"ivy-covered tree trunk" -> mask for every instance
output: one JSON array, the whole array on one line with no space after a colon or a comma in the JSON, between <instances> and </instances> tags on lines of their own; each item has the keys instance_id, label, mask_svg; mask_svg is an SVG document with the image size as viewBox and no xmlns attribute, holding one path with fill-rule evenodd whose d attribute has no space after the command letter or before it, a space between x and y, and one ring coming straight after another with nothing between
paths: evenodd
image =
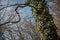
<instances>
[{"instance_id":1,"label":"ivy-covered tree trunk","mask_svg":"<svg viewBox=\"0 0 60 40\"><path fill-rule=\"evenodd\" d=\"M59 38L57 34L56 29L57 29L53 22L52 16L49 14L49 10L48 7L47 8L46 1L45 0L30 0L31 2L30 2L31 4L29 4L35 7L36 9L32 8L33 14L35 18L35 22L36 22L35 24L36 24L36 27L38 27L40 30L39 30L41 32L41 40L59 40ZM36 10L36 9L38 9Z\"/></svg>"}]
</instances>

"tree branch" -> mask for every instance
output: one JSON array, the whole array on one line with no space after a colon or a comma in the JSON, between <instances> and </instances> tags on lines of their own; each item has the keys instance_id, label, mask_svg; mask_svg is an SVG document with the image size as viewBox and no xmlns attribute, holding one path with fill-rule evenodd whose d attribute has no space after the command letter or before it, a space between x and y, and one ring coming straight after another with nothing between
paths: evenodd
<instances>
[{"instance_id":1,"label":"tree branch","mask_svg":"<svg viewBox=\"0 0 60 40\"><path fill-rule=\"evenodd\" d=\"M14 4L12 5L11 5L1 8L0 11L4 9L5 8L7 8L13 6L18 6L22 8L27 6L35 8L37 11L37 8L33 7L35 6L24 4ZM2 4L2 6L3 6L3 5Z\"/></svg>"},{"instance_id":2,"label":"tree branch","mask_svg":"<svg viewBox=\"0 0 60 40\"><path fill-rule=\"evenodd\" d=\"M0 11L4 9L5 8L7 8L13 6L17 6L15 9L16 14L18 14L19 20L17 21L11 22L9 21L2 24L0 24L0 26L10 23L16 23L20 22L20 16L17 10L19 7L23 8L27 6L35 8L37 11L37 7L36 9L35 7L31 5L21 4L12 4L14 5L7 6L0 9ZM2 4L2 6L3 6L3 5Z\"/></svg>"},{"instance_id":3,"label":"tree branch","mask_svg":"<svg viewBox=\"0 0 60 40\"><path fill-rule=\"evenodd\" d=\"M19 20L17 21L11 22L9 21L2 24L0 24L0 26L10 23L16 23L20 22L20 16L17 10L18 8L17 6L15 10L16 14L18 14Z\"/></svg>"}]
</instances>

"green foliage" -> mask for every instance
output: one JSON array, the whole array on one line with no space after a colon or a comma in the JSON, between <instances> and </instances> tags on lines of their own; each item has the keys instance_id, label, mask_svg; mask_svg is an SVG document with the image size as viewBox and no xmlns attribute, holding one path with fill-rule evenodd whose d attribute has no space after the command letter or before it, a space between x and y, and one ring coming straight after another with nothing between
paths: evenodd
<instances>
[{"instance_id":1,"label":"green foliage","mask_svg":"<svg viewBox=\"0 0 60 40\"><path fill-rule=\"evenodd\" d=\"M46 5L46 1L45 0L41 1L43 0L30 0L30 4L36 8L38 9L36 11L33 7L32 10L35 20L36 28L37 26L40 30L38 31L40 31L42 35L41 36L41 40L57 40L57 36L56 27L53 22L52 17L49 13L48 8Z\"/></svg>"}]
</instances>

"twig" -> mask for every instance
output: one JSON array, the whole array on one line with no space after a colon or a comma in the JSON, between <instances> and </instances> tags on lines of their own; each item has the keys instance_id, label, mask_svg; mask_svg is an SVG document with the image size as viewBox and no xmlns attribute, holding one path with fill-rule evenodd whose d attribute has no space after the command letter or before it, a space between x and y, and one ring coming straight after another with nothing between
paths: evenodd
<instances>
[{"instance_id":1,"label":"twig","mask_svg":"<svg viewBox=\"0 0 60 40\"><path fill-rule=\"evenodd\" d=\"M17 6L15 10L16 14L18 14L19 20L17 21L11 22L9 21L2 24L0 24L0 26L10 23L16 23L20 22L20 16L18 12L17 11L18 7L17 9Z\"/></svg>"},{"instance_id":2,"label":"twig","mask_svg":"<svg viewBox=\"0 0 60 40\"><path fill-rule=\"evenodd\" d=\"M37 11L37 7L36 9L35 7L31 5L21 4L12 4L14 5L7 6L0 9L0 11L4 9L5 8L7 8L13 6L25 7L27 6L35 8ZM2 4L2 6L3 6L3 5Z\"/></svg>"}]
</instances>

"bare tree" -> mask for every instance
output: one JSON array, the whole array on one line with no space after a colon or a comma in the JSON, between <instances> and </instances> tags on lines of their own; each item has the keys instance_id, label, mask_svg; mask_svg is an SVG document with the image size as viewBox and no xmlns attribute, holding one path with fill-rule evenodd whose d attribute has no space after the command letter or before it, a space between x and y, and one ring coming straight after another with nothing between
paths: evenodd
<instances>
[{"instance_id":1,"label":"bare tree","mask_svg":"<svg viewBox=\"0 0 60 40\"><path fill-rule=\"evenodd\" d=\"M23 8L27 6L32 7L36 9L34 6L30 5L29 4L27 5L27 4L11 4L10 6L8 3L7 5L0 5L1 8L0 8L0 11L3 11L4 12L3 10L5 10L6 9L6 11L5 12L8 11L8 14L9 14L9 12L8 9L9 7L14 7L14 12L15 12L15 14L12 13L9 17L7 16L8 17L8 19L6 19L6 21L4 19L3 22L1 21L3 23L0 23L0 25L1 27L0 28L1 32L0 32L2 35L1 35L1 38L3 36L4 40L33 40L30 35L32 35L33 36L32 33L30 32L30 30L33 31L32 28L33 25L31 24L31 22L30 23L27 20L26 23L25 23L25 21L24 22L21 22L20 13L18 12L18 8ZM14 19L16 16L18 16L18 18L16 18L17 19L17 21ZM21 28L22 25L24 28ZM25 24L24 26L22 24ZM9 3L10 1L8 1ZM1 18L2 19L3 16ZM1 40L3 40L2 38ZM14 14L12 15L12 14ZM6 16L4 15L4 16ZM26 24L26 23L28 23ZM27 27L29 27L27 28ZM12 9L13 10L13 9ZM2 12L1 12L2 13ZM5 13L4 13L5 14ZM7 15L7 14L6 14ZM15 27L16 27L16 28ZM25 27L26 27L26 28ZM15 28L15 29L14 28ZM16 29L16 30L15 30ZM28 31L27 31L28 30ZM3 34L2 34L3 33Z\"/></svg>"}]
</instances>

